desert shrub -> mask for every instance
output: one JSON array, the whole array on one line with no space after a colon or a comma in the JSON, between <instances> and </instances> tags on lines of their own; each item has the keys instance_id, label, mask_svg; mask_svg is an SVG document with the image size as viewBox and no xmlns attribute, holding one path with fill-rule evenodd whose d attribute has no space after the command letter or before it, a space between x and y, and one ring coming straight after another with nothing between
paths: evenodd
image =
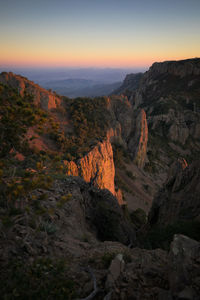
<instances>
[{"instance_id":1,"label":"desert shrub","mask_svg":"<svg viewBox=\"0 0 200 300\"><path fill-rule=\"evenodd\" d=\"M72 199L72 194L69 193L66 195L61 196L60 200L57 202L57 206L58 208L62 208L65 204L66 203Z\"/></svg>"},{"instance_id":2,"label":"desert shrub","mask_svg":"<svg viewBox=\"0 0 200 300\"><path fill-rule=\"evenodd\" d=\"M42 129L41 125L46 121L46 117L45 113L36 107L33 102L33 96L25 94L24 97L20 96L18 92L14 89L8 87L4 85L0 84L1 88L0 107L0 116L1 114L0 123L0 133L1 131L0 140L0 158L4 158L9 154L11 150L22 152L27 150L28 143L25 142L25 135L29 127L34 125L38 125L39 129Z\"/></svg>"},{"instance_id":3,"label":"desert shrub","mask_svg":"<svg viewBox=\"0 0 200 300\"><path fill-rule=\"evenodd\" d=\"M35 259L33 263L29 264L21 261L11 261L6 267L5 265L6 273L4 269L1 269L0 282L0 287L2 299L46 299L74 299L76 296L75 285L73 281L69 278L68 273L68 269L64 260L53 261L49 258L41 258L39 259Z\"/></svg>"}]
</instances>

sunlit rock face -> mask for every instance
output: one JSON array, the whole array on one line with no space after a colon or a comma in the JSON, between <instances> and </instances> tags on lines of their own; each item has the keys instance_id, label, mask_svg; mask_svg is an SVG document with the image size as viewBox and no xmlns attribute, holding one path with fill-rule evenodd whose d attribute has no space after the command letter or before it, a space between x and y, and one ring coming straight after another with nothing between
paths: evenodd
<instances>
[{"instance_id":1,"label":"sunlit rock face","mask_svg":"<svg viewBox=\"0 0 200 300\"><path fill-rule=\"evenodd\" d=\"M105 140L96 146L86 155L77 162L78 163L72 162L67 162L64 164L68 167L67 175L80 176L87 182L92 182L92 184L102 189L108 189L115 196L115 188L114 184L115 170L113 158L113 152L111 144L109 140Z\"/></svg>"},{"instance_id":2,"label":"sunlit rock face","mask_svg":"<svg viewBox=\"0 0 200 300\"><path fill-rule=\"evenodd\" d=\"M8 85L13 88L17 89L21 96L24 96L25 93L29 94L33 96L34 102L35 104L40 106L41 108L46 110L50 110L57 107L60 103L61 102L60 98L56 96L53 92L48 91L42 88L38 85L31 81L26 78L19 75L16 75L11 72L8 73L4 72L0 74L0 82L4 84Z\"/></svg>"}]
</instances>

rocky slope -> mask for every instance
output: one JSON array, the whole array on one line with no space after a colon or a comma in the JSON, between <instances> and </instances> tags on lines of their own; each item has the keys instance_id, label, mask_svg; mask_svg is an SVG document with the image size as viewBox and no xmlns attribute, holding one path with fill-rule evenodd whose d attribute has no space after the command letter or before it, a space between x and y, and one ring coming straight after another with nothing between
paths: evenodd
<instances>
[{"instance_id":1,"label":"rocky slope","mask_svg":"<svg viewBox=\"0 0 200 300\"><path fill-rule=\"evenodd\" d=\"M148 135L148 156L149 162L146 163L146 169L153 173L157 173L163 183L166 179L169 166L175 160L180 157L184 157L187 161L192 162L195 157L198 157L200 149L200 134L199 130L200 126L200 108L199 104L200 90L200 58L180 61L174 61L159 63L154 63L150 69L142 77L138 90L132 93L129 97L130 102L133 103L135 110L142 109L146 112L147 117Z\"/></svg>"},{"instance_id":2,"label":"rocky slope","mask_svg":"<svg viewBox=\"0 0 200 300\"><path fill-rule=\"evenodd\" d=\"M127 247L121 243L136 245L134 231L109 191L96 189L77 177L68 177L64 180L56 180L49 189L43 188L34 190L29 199L29 210L22 211L16 215L11 216L12 226L7 227L5 222L1 224L0 241L1 264L0 281L1 292L4 297L17 298L23 298L29 296L29 298L52 299L63 297L70 299L82 299L90 295L95 295L95 299L105 299L109 296L111 300L134 299L190 299L197 300L200 291L199 274L200 243L182 235L175 236L169 252L160 249L150 250ZM38 208L35 204L36 199L40 199L40 204L43 208L43 213L38 213Z\"/></svg>"},{"instance_id":3,"label":"rocky slope","mask_svg":"<svg viewBox=\"0 0 200 300\"><path fill-rule=\"evenodd\" d=\"M26 89L21 93L23 79L16 79L20 86L17 92L10 90L8 86L0 85L1 98L0 109L1 148L7 147L8 151L1 151L0 170L0 289L4 299L110 299L114 300L137 299L180 300L185 299L198 300L200 292L200 243L182 234L185 229L189 236L199 240L199 217L200 211L199 200L199 162L191 163L198 154L199 92L199 60L190 60L182 62L171 63L156 64L144 75L137 93L132 93L129 99L125 96L121 96L98 99L60 99L60 104L53 108L47 102L44 107L36 100L35 104L46 109L46 113L30 103L31 98L26 96ZM158 187L153 180L162 185L166 177L166 182L155 199L147 225L144 214L129 214L125 206L120 207L113 195L116 186L123 189L129 201L140 200L150 203ZM27 137L27 132L31 127L32 135L36 132L47 148L36 149L30 148L29 140L34 140L33 136ZM186 221L187 228L166 227L180 221ZM25 156L20 161L16 156L16 150ZM48 151L51 142L54 146L54 151ZM137 226L136 222L142 215L142 222ZM168 173L169 164L175 162ZM187 157L189 163L179 156ZM188 223L197 226L188 227ZM0 78L4 78L8 75L3 74ZM174 142L178 136L179 143ZM177 123L177 115L181 121ZM87 182L77 176L83 177ZM67 176L72 174L77 177Z\"/></svg>"},{"instance_id":4,"label":"rocky slope","mask_svg":"<svg viewBox=\"0 0 200 300\"><path fill-rule=\"evenodd\" d=\"M34 104L39 105L42 109L46 110L50 110L60 105L61 101L60 97L59 97L54 93L46 90L33 82L22 76L11 73L13 72L6 73L8 72L2 72L0 75L0 83L7 85L17 90L22 97L26 93L32 95L34 99Z\"/></svg>"}]
</instances>

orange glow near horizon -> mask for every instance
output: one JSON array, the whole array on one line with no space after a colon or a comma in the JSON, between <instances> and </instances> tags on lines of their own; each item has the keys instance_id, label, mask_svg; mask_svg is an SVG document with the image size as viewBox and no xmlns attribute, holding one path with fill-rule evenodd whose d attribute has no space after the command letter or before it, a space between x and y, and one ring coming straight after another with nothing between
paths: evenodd
<instances>
[{"instance_id":1,"label":"orange glow near horizon","mask_svg":"<svg viewBox=\"0 0 200 300\"><path fill-rule=\"evenodd\" d=\"M111 55L105 54L95 58L95 54L90 53L88 54L83 53L82 55L78 55L78 53L74 53L73 55L61 55L49 53L31 53L15 52L15 55L10 55L9 51L3 55L1 53L0 66L9 67L73 67L95 67L102 68L106 67L127 68L131 67L145 68L149 67L155 62L159 62L169 60L179 60L184 59L191 58L195 57L195 53L194 55L181 54L183 55L159 55L153 54L148 56L144 54L140 56L137 54L133 53L133 55L125 55L124 57L116 55Z\"/></svg>"},{"instance_id":2,"label":"orange glow near horizon","mask_svg":"<svg viewBox=\"0 0 200 300\"><path fill-rule=\"evenodd\" d=\"M113 0L103 0L99 1L85 0L68 1L64 0L54 1L56 0L33 1L22 0L18 1L5 1L0 10L0 34L1 38L0 57L0 67L6 66L15 67L96 67L103 68L108 67L125 68L147 68L154 62L200 57L200 40L199 36L200 20L199 16L200 2L196 0L184 1L175 0L165 1L156 0L152 1L146 0L142 1L130 0L119 1Z\"/></svg>"}]
</instances>

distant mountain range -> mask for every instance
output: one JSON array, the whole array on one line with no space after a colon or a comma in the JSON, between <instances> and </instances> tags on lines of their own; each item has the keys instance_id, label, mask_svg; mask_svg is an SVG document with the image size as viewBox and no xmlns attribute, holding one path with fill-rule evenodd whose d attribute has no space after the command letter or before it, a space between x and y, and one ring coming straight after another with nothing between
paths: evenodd
<instances>
[{"instance_id":1,"label":"distant mountain range","mask_svg":"<svg viewBox=\"0 0 200 300\"><path fill-rule=\"evenodd\" d=\"M78 78L79 79L70 79L60 80L50 81L46 83L43 84L43 87L47 89L51 89L55 91L59 94L73 98L76 97L88 97L103 96L111 94L115 90L119 88L121 86L122 82L107 83L103 83L96 81Z\"/></svg>"},{"instance_id":2,"label":"distant mountain range","mask_svg":"<svg viewBox=\"0 0 200 300\"><path fill-rule=\"evenodd\" d=\"M0 71L11 71L16 74L20 74L28 78L46 89L50 89L55 91L59 94L67 96L73 98L83 96L87 97L102 96L113 94L115 90L118 90L122 82L127 74L140 72L146 69L130 68L123 69L109 68L43 68L12 68L12 70L9 68L0 68Z\"/></svg>"}]
</instances>

